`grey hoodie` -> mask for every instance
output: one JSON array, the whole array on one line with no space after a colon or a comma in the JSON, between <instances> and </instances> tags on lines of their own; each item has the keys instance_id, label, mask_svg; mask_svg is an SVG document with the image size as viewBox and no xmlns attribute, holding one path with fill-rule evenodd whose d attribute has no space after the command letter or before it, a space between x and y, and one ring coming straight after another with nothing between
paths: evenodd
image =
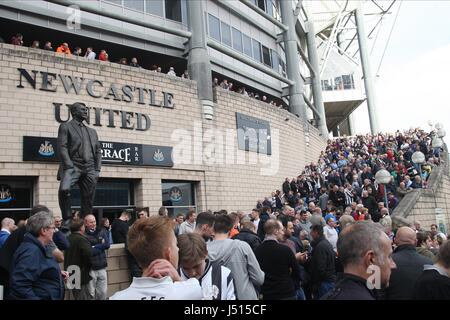
<instances>
[{"instance_id":1,"label":"grey hoodie","mask_svg":"<svg viewBox=\"0 0 450 320\"><path fill-rule=\"evenodd\" d=\"M249 245L245 242L238 240L224 239L226 240L214 240L207 243L208 254L211 261L216 261L220 264L230 269L233 275L236 292L236 298L240 300L257 300L258 296L254 286L261 286L264 281L264 273L261 269L253 251Z\"/></svg>"}]
</instances>

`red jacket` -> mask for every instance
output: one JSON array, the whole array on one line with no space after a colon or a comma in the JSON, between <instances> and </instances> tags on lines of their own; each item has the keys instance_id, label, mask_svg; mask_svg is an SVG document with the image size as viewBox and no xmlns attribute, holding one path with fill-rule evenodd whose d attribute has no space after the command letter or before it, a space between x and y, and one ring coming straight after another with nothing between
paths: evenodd
<instances>
[{"instance_id":1,"label":"red jacket","mask_svg":"<svg viewBox=\"0 0 450 320\"><path fill-rule=\"evenodd\" d=\"M100 52L98 59L102 61L108 61L107 54L106 52Z\"/></svg>"}]
</instances>

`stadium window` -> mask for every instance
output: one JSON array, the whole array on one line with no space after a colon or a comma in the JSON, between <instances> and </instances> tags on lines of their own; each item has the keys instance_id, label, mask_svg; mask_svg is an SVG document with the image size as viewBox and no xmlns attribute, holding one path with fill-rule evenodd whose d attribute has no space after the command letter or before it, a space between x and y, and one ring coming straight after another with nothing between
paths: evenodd
<instances>
[{"instance_id":1,"label":"stadium window","mask_svg":"<svg viewBox=\"0 0 450 320\"><path fill-rule=\"evenodd\" d=\"M336 77L334 79L335 86L334 84L334 90L342 90L344 89L343 84L342 77L340 76Z\"/></svg>"},{"instance_id":2,"label":"stadium window","mask_svg":"<svg viewBox=\"0 0 450 320\"><path fill-rule=\"evenodd\" d=\"M220 30L220 23L219 19L214 16L210 14L208 14L209 26L209 35L216 40L220 42L221 41Z\"/></svg>"},{"instance_id":3,"label":"stadium window","mask_svg":"<svg viewBox=\"0 0 450 320\"><path fill-rule=\"evenodd\" d=\"M276 20L281 21L281 17L280 4L279 0L271 0L271 4L273 8L273 15L272 15Z\"/></svg>"},{"instance_id":4,"label":"stadium window","mask_svg":"<svg viewBox=\"0 0 450 320\"><path fill-rule=\"evenodd\" d=\"M266 9L265 0L257 0L257 5L261 10L266 11Z\"/></svg>"},{"instance_id":5,"label":"stadium window","mask_svg":"<svg viewBox=\"0 0 450 320\"><path fill-rule=\"evenodd\" d=\"M124 7L130 9L136 10L142 12L144 12L144 2L140 0L124 0Z\"/></svg>"},{"instance_id":6,"label":"stadium window","mask_svg":"<svg viewBox=\"0 0 450 320\"><path fill-rule=\"evenodd\" d=\"M242 33L238 30L236 28L232 28L233 46L234 49L242 53L243 52L242 39Z\"/></svg>"},{"instance_id":7,"label":"stadium window","mask_svg":"<svg viewBox=\"0 0 450 320\"><path fill-rule=\"evenodd\" d=\"M107 2L113 3L118 5L121 6L122 4L122 0L104 0Z\"/></svg>"},{"instance_id":8,"label":"stadium window","mask_svg":"<svg viewBox=\"0 0 450 320\"><path fill-rule=\"evenodd\" d=\"M343 75L342 77L343 81L343 85L345 90L350 89L354 89L353 75Z\"/></svg>"},{"instance_id":9,"label":"stadium window","mask_svg":"<svg viewBox=\"0 0 450 320\"><path fill-rule=\"evenodd\" d=\"M268 66L271 67L271 56L269 48L268 48L263 45L262 46L262 51L263 63Z\"/></svg>"},{"instance_id":10,"label":"stadium window","mask_svg":"<svg viewBox=\"0 0 450 320\"><path fill-rule=\"evenodd\" d=\"M253 56L256 61L262 62L261 55L261 46L259 42L253 39L252 40Z\"/></svg>"},{"instance_id":11,"label":"stadium window","mask_svg":"<svg viewBox=\"0 0 450 320\"><path fill-rule=\"evenodd\" d=\"M227 24L223 22L221 22L221 27L222 43L226 45L231 47L232 46L231 41L231 33L230 26Z\"/></svg>"},{"instance_id":12,"label":"stadium window","mask_svg":"<svg viewBox=\"0 0 450 320\"><path fill-rule=\"evenodd\" d=\"M328 80L322 80L322 89L325 91L332 91L333 89L331 84L331 80L327 79Z\"/></svg>"},{"instance_id":13,"label":"stadium window","mask_svg":"<svg viewBox=\"0 0 450 320\"><path fill-rule=\"evenodd\" d=\"M280 58L279 60L279 64L281 69L281 74L284 76L286 76L286 65L284 61Z\"/></svg>"},{"instance_id":14,"label":"stadium window","mask_svg":"<svg viewBox=\"0 0 450 320\"><path fill-rule=\"evenodd\" d=\"M267 12L270 16L274 17L274 8L273 1L271 0L267 0Z\"/></svg>"},{"instance_id":15,"label":"stadium window","mask_svg":"<svg viewBox=\"0 0 450 320\"><path fill-rule=\"evenodd\" d=\"M163 17L164 15L164 5L163 0L146 0L146 13L152 14Z\"/></svg>"},{"instance_id":16,"label":"stadium window","mask_svg":"<svg viewBox=\"0 0 450 320\"><path fill-rule=\"evenodd\" d=\"M165 0L165 10L166 18L172 20L180 22L182 21L181 4L181 0Z\"/></svg>"},{"instance_id":17,"label":"stadium window","mask_svg":"<svg viewBox=\"0 0 450 320\"><path fill-rule=\"evenodd\" d=\"M273 69L277 72L279 72L279 65L278 58L278 54L275 50L271 50L272 60L272 65Z\"/></svg>"},{"instance_id":18,"label":"stadium window","mask_svg":"<svg viewBox=\"0 0 450 320\"><path fill-rule=\"evenodd\" d=\"M250 57L253 57L252 53L252 49L251 38L248 36L244 34L243 35L243 46L244 54L245 54Z\"/></svg>"}]
</instances>

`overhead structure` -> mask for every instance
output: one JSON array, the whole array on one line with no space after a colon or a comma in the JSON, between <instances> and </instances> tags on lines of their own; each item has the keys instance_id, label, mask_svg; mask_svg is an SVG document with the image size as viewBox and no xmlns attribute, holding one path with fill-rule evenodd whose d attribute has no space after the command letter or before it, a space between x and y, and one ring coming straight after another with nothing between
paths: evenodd
<instances>
[{"instance_id":1,"label":"overhead structure","mask_svg":"<svg viewBox=\"0 0 450 320\"><path fill-rule=\"evenodd\" d=\"M375 47L385 45L379 38L380 30L388 15L390 15L399 1L380 1L376 0L368 1L354 1L344 0L330 1L304 0L303 6L308 16L308 21L314 23L318 54L320 58L319 65L327 128L335 134L353 134L354 124L350 115L354 110L367 101L371 132L375 133L379 130L377 118L375 83L376 74L372 74L371 55ZM396 6L398 11L400 6Z\"/></svg>"}]
</instances>

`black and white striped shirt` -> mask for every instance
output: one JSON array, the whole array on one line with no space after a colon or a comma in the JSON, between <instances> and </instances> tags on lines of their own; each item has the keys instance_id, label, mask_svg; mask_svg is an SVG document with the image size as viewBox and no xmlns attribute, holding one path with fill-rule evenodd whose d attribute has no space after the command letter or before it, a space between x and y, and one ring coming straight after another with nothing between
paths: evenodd
<instances>
[{"instance_id":1,"label":"black and white striped shirt","mask_svg":"<svg viewBox=\"0 0 450 320\"><path fill-rule=\"evenodd\" d=\"M234 280L232 275L231 270L224 266L220 266L217 262L211 262L207 260L204 273L198 280L199 280L202 290L203 297L202 300L236 300L236 296L234 284ZM183 280L190 279L184 272L182 268L180 268L180 273Z\"/></svg>"}]
</instances>

